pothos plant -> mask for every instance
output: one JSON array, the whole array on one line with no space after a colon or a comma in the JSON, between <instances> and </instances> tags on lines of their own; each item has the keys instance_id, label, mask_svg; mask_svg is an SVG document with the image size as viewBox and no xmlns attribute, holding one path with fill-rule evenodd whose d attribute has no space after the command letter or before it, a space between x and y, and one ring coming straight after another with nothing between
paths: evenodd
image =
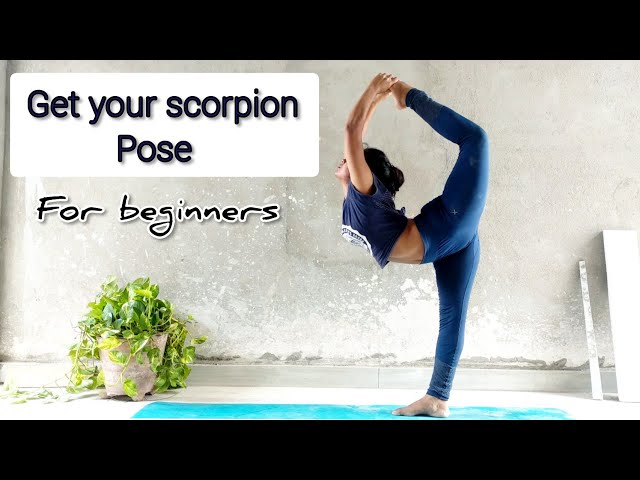
<instances>
[{"instance_id":1,"label":"pothos plant","mask_svg":"<svg viewBox=\"0 0 640 480\"><path fill-rule=\"evenodd\" d=\"M162 392L172 388L186 387L186 380L192 371L190 366L195 360L195 346L206 342L207 336L190 337L189 327L194 321L190 314L183 320L175 314L174 307L169 301L158 298L159 285L150 283L149 278L138 278L120 288L114 276L101 285L101 290L94 301L88 304L89 310L84 319L78 322L79 341L70 347L69 356L72 362L67 391L73 393L104 387L104 373L99 362L101 350L108 351L109 359L122 366L124 373L130 362L144 363L146 356L156 377L154 392ZM149 341L155 335L164 333L168 336L164 355L160 356L160 350ZM132 398L137 394L135 382L123 375L122 384L125 393ZM124 342L129 342L129 353L116 350Z\"/></svg>"}]
</instances>

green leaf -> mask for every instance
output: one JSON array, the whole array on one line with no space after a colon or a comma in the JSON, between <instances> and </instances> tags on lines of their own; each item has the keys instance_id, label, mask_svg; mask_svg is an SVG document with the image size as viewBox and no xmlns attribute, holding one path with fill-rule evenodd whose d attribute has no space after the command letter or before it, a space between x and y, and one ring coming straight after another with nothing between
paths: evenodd
<instances>
[{"instance_id":1,"label":"green leaf","mask_svg":"<svg viewBox=\"0 0 640 480\"><path fill-rule=\"evenodd\" d=\"M136 354L136 359L137 363L141 365L144 364L144 353L145 352L141 351Z\"/></svg>"},{"instance_id":2,"label":"green leaf","mask_svg":"<svg viewBox=\"0 0 640 480\"><path fill-rule=\"evenodd\" d=\"M92 319L101 319L102 317L103 306L99 305L101 304L97 304L91 303L93 304L89 304L90 310L86 316Z\"/></svg>"},{"instance_id":3,"label":"green leaf","mask_svg":"<svg viewBox=\"0 0 640 480\"><path fill-rule=\"evenodd\" d=\"M90 389L93 384L94 384L94 380L90 379L84 379L78 387L81 390Z\"/></svg>"},{"instance_id":4,"label":"green leaf","mask_svg":"<svg viewBox=\"0 0 640 480\"><path fill-rule=\"evenodd\" d=\"M136 339L132 342L131 346L131 350L134 354L139 352L139 351L143 349L149 340L150 337L148 333L145 332L138 335Z\"/></svg>"},{"instance_id":5,"label":"green leaf","mask_svg":"<svg viewBox=\"0 0 640 480\"><path fill-rule=\"evenodd\" d=\"M149 278L147 277L140 277L134 280L135 281L130 282L129 286L136 288L145 288L147 287L149 282Z\"/></svg>"},{"instance_id":6,"label":"green leaf","mask_svg":"<svg viewBox=\"0 0 640 480\"><path fill-rule=\"evenodd\" d=\"M128 320L128 324L132 327L138 327L139 325L139 315L135 310L131 309L127 312L131 312L130 317Z\"/></svg>"},{"instance_id":7,"label":"green leaf","mask_svg":"<svg viewBox=\"0 0 640 480\"><path fill-rule=\"evenodd\" d=\"M81 385L83 378L84 377L77 372L73 372L70 377L70 381L73 386L77 387Z\"/></svg>"},{"instance_id":8,"label":"green leaf","mask_svg":"<svg viewBox=\"0 0 640 480\"><path fill-rule=\"evenodd\" d=\"M76 356L79 358L89 357L89 359L92 355L92 350L91 350L87 348L79 347L78 344L74 344L69 351L68 356L71 358L72 362L75 362Z\"/></svg>"},{"instance_id":9,"label":"green leaf","mask_svg":"<svg viewBox=\"0 0 640 480\"><path fill-rule=\"evenodd\" d=\"M191 345L196 345L203 344L208 338L208 336L204 335L203 336L192 338L191 343Z\"/></svg>"},{"instance_id":10,"label":"green leaf","mask_svg":"<svg viewBox=\"0 0 640 480\"><path fill-rule=\"evenodd\" d=\"M131 339L135 335L133 331L129 330L124 330L122 334L125 339Z\"/></svg>"},{"instance_id":11,"label":"green leaf","mask_svg":"<svg viewBox=\"0 0 640 480\"><path fill-rule=\"evenodd\" d=\"M104 308L102 312L101 318L105 323L110 324L114 319L116 315L116 313L113 307L110 303L107 303Z\"/></svg>"},{"instance_id":12,"label":"green leaf","mask_svg":"<svg viewBox=\"0 0 640 480\"><path fill-rule=\"evenodd\" d=\"M172 360L170 361L175 361L179 360L179 355L176 349L172 347L166 347L165 357L167 357Z\"/></svg>"},{"instance_id":13,"label":"green leaf","mask_svg":"<svg viewBox=\"0 0 640 480\"><path fill-rule=\"evenodd\" d=\"M158 373L158 369L162 363L162 359L160 355L159 347L153 347L148 350L147 355L149 359L151 366L152 370L156 373Z\"/></svg>"},{"instance_id":14,"label":"green leaf","mask_svg":"<svg viewBox=\"0 0 640 480\"><path fill-rule=\"evenodd\" d=\"M169 382L172 388L173 387L177 387L180 383L182 379L181 371L177 368L171 368L169 371Z\"/></svg>"},{"instance_id":15,"label":"green leaf","mask_svg":"<svg viewBox=\"0 0 640 480\"><path fill-rule=\"evenodd\" d=\"M137 295L141 295L146 298L151 298L153 297L153 293L151 290L147 289L136 289L135 292Z\"/></svg>"},{"instance_id":16,"label":"green leaf","mask_svg":"<svg viewBox=\"0 0 640 480\"><path fill-rule=\"evenodd\" d=\"M94 359L99 360L100 358L99 348L98 348L96 343L94 343L91 348L92 349L88 350L87 357L90 358Z\"/></svg>"},{"instance_id":17,"label":"green leaf","mask_svg":"<svg viewBox=\"0 0 640 480\"><path fill-rule=\"evenodd\" d=\"M125 354L124 352L116 351L113 350L109 352L109 357L111 361L119 365L125 366L128 363L129 359L129 355Z\"/></svg>"},{"instance_id":18,"label":"green leaf","mask_svg":"<svg viewBox=\"0 0 640 480\"><path fill-rule=\"evenodd\" d=\"M98 348L104 350L111 350L120 346L122 342L115 337L109 337L104 340L98 344Z\"/></svg>"},{"instance_id":19,"label":"green leaf","mask_svg":"<svg viewBox=\"0 0 640 480\"><path fill-rule=\"evenodd\" d=\"M89 379L91 383L89 385L88 384L86 388L90 390L96 389L98 387L98 383L97 376L98 375L94 376Z\"/></svg>"},{"instance_id":20,"label":"green leaf","mask_svg":"<svg viewBox=\"0 0 640 480\"><path fill-rule=\"evenodd\" d=\"M96 383L97 381L97 387L99 387L104 386L105 382L104 371L102 370L101 369L97 376Z\"/></svg>"},{"instance_id":21,"label":"green leaf","mask_svg":"<svg viewBox=\"0 0 640 480\"><path fill-rule=\"evenodd\" d=\"M117 292L119 288L115 277L111 276L107 278L107 280L103 283L102 288L102 290L106 296L111 296Z\"/></svg>"},{"instance_id":22,"label":"green leaf","mask_svg":"<svg viewBox=\"0 0 640 480\"><path fill-rule=\"evenodd\" d=\"M134 300L127 302L127 309L131 312L132 319L133 317L133 313L136 313L138 315L144 312L145 310L145 306L141 301L137 300Z\"/></svg>"},{"instance_id":23,"label":"green leaf","mask_svg":"<svg viewBox=\"0 0 640 480\"><path fill-rule=\"evenodd\" d=\"M145 314L141 314L139 317L138 321L138 325L141 331L146 331L150 330L151 326L150 322Z\"/></svg>"},{"instance_id":24,"label":"green leaf","mask_svg":"<svg viewBox=\"0 0 640 480\"><path fill-rule=\"evenodd\" d=\"M124 288L120 290L118 290L117 294L113 297L117 304L121 306L123 304L128 301L128 294L127 290Z\"/></svg>"},{"instance_id":25,"label":"green leaf","mask_svg":"<svg viewBox=\"0 0 640 480\"><path fill-rule=\"evenodd\" d=\"M132 398L136 396L137 396L137 386L135 382L131 379L126 379L123 384L123 387L125 394Z\"/></svg>"},{"instance_id":26,"label":"green leaf","mask_svg":"<svg viewBox=\"0 0 640 480\"><path fill-rule=\"evenodd\" d=\"M167 390L168 389L168 385L166 377L166 375L162 374L164 375L159 375L154 384L155 388L156 388L156 392L160 393Z\"/></svg>"},{"instance_id":27,"label":"green leaf","mask_svg":"<svg viewBox=\"0 0 640 480\"><path fill-rule=\"evenodd\" d=\"M124 322L124 318L120 317L118 317L113 324L114 327L118 330L120 330Z\"/></svg>"},{"instance_id":28,"label":"green leaf","mask_svg":"<svg viewBox=\"0 0 640 480\"><path fill-rule=\"evenodd\" d=\"M193 363L195 359L195 348L194 346L185 347L182 353L182 361L185 363Z\"/></svg>"}]
</instances>

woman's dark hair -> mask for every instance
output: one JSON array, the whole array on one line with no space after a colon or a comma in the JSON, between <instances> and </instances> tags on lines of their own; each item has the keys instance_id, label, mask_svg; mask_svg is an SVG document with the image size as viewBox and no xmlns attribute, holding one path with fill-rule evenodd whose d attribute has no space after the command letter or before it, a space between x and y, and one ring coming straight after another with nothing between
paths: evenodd
<instances>
[{"instance_id":1,"label":"woman's dark hair","mask_svg":"<svg viewBox=\"0 0 640 480\"><path fill-rule=\"evenodd\" d=\"M404 183L404 176L402 171L398 168L392 165L385 153L378 149L369 147L364 143L364 153L365 159L372 172L385 186L392 194L396 193Z\"/></svg>"}]
</instances>

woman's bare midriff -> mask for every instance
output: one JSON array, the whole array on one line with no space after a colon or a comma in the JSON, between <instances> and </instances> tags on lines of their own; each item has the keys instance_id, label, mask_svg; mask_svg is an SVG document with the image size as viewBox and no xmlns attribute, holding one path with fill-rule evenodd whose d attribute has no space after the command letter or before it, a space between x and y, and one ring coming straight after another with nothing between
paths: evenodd
<instances>
[{"instance_id":1,"label":"woman's bare midriff","mask_svg":"<svg viewBox=\"0 0 640 480\"><path fill-rule=\"evenodd\" d=\"M393 249L389 258L389 262L412 264L420 264L424 257L424 243L414 220L410 218L404 230L397 241Z\"/></svg>"}]
</instances>

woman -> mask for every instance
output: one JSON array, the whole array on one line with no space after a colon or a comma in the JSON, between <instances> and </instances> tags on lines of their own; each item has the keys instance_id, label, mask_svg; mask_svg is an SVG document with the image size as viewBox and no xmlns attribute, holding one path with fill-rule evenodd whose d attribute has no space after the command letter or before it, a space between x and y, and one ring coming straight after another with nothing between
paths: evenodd
<instances>
[{"instance_id":1,"label":"woman","mask_svg":"<svg viewBox=\"0 0 640 480\"><path fill-rule=\"evenodd\" d=\"M345 129L345 157L335 173L344 188L342 236L350 242L367 250L383 269L389 262L413 264L433 263L439 295L440 326L432 378L426 395L408 406L392 411L394 415L424 415L443 417L449 416L448 399L463 345L465 320L471 290L478 265L480 252L478 226L485 205L489 173L489 155L487 135L482 128L447 107L436 102L424 92L412 87L390 74L378 74L373 79L350 113ZM395 209L394 196L404 182L404 176L379 149L363 148L363 137L370 119L379 103L389 95L393 95L398 109L411 108L437 132L447 139L459 145L459 155L441 195L424 205L416 218L407 218L402 210Z\"/></svg>"}]
</instances>

